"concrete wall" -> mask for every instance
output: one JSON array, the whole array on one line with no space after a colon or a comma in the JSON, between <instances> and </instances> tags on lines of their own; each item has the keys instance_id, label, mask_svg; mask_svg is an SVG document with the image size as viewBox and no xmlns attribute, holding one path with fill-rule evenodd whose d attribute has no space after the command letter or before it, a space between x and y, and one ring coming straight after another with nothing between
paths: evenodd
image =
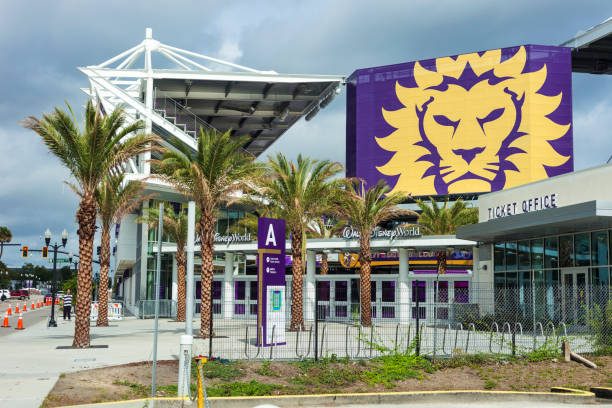
<instances>
[{"instance_id":1,"label":"concrete wall","mask_svg":"<svg viewBox=\"0 0 612 408\"><path fill-rule=\"evenodd\" d=\"M121 271L132 266L136 259L137 241L137 229L138 225L136 222L137 214L127 214L121 221L117 243L117 249L115 257L115 271Z\"/></svg>"}]
</instances>

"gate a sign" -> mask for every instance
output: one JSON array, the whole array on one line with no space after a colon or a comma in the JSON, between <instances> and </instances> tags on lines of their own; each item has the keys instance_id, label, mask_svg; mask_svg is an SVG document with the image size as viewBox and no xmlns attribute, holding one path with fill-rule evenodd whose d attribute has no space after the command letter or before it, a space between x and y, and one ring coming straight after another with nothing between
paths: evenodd
<instances>
[{"instance_id":1,"label":"gate a sign","mask_svg":"<svg viewBox=\"0 0 612 408\"><path fill-rule=\"evenodd\" d=\"M257 345L269 346L285 344L285 323L286 301L285 278L285 233L286 229L285 220L280 219L258 218L258 225L258 320Z\"/></svg>"}]
</instances>

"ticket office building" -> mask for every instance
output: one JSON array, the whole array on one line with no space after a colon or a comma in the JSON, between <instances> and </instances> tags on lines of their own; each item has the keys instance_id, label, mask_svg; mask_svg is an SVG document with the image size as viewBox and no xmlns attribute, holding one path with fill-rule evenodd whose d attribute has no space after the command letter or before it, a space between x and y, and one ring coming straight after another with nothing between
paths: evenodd
<instances>
[{"instance_id":1,"label":"ticket office building","mask_svg":"<svg viewBox=\"0 0 612 408\"><path fill-rule=\"evenodd\" d=\"M479 269L488 270L494 286L496 314L511 319L517 316L527 318L535 311L536 321L549 321L577 326L586 325L586 311L594 305L602 306L609 300L612 268L612 192L604 187L612 177L612 165L606 165L559 176L514 188L479 196L479 224L458 228L457 237L478 241L481 248L489 248L481 253ZM491 254L483 258L484 253Z\"/></svg>"}]
</instances>

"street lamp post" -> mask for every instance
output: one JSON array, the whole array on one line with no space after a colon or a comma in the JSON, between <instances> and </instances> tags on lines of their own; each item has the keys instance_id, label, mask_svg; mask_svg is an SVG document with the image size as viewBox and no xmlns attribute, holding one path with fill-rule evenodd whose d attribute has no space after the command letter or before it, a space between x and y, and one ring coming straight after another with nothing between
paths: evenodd
<instances>
[{"instance_id":1,"label":"street lamp post","mask_svg":"<svg viewBox=\"0 0 612 408\"><path fill-rule=\"evenodd\" d=\"M47 327L57 327L57 324L55 320L54 309L56 295L57 289L57 253L60 246L57 242L50 246L51 238L51 232L48 228L45 232L45 240L46 246L51 248L54 252L53 265L52 296L52 300L51 317ZM68 232L64 229L61 235L61 240L62 242L61 247L65 247L68 239Z\"/></svg>"}]
</instances>

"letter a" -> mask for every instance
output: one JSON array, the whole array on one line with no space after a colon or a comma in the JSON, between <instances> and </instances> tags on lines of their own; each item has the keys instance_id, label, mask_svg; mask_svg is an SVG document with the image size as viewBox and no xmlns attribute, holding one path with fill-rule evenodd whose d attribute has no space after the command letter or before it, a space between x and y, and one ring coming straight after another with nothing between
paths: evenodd
<instances>
[{"instance_id":1,"label":"letter a","mask_svg":"<svg viewBox=\"0 0 612 408\"><path fill-rule=\"evenodd\" d=\"M273 228L273 225L271 224L270 223L269 228L268 233L267 233L265 245L267 246L271 242L273 246L276 246L277 245Z\"/></svg>"}]
</instances>

